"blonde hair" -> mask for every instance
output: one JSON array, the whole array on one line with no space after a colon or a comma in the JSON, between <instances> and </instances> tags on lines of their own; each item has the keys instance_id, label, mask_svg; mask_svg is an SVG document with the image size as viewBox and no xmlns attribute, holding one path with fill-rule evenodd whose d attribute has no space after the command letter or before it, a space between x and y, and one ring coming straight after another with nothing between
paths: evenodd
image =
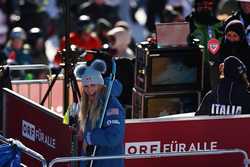
<instances>
[{"instance_id":1,"label":"blonde hair","mask_svg":"<svg viewBox=\"0 0 250 167\"><path fill-rule=\"evenodd\" d=\"M86 124L87 119L89 119L91 122L91 129L94 129L96 126L98 119L99 119L103 108L105 91L106 90L104 86L102 85L98 85L97 90L97 95L95 100L91 102L87 94L83 91L81 99L81 109L79 115L79 120L80 128L84 131Z\"/></svg>"}]
</instances>

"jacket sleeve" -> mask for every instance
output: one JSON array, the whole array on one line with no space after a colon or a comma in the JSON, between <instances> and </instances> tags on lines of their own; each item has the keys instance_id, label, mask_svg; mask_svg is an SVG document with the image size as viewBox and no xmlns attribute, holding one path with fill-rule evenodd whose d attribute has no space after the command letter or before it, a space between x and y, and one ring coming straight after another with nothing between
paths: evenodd
<instances>
[{"instance_id":1,"label":"jacket sleeve","mask_svg":"<svg viewBox=\"0 0 250 167\"><path fill-rule=\"evenodd\" d=\"M203 99L196 112L195 115L210 115L210 103L209 105L211 94L213 92L209 91L203 98Z\"/></svg>"},{"instance_id":2,"label":"jacket sleeve","mask_svg":"<svg viewBox=\"0 0 250 167\"><path fill-rule=\"evenodd\" d=\"M87 133L85 140L88 144L92 145L107 146L114 146L122 142L123 142L124 136L124 125L125 120L123 112L122 114L123 111L118 108L111 108L107 110L104 120L102 128L96 128L88 132Z\"/></svg>"}]
</instances>

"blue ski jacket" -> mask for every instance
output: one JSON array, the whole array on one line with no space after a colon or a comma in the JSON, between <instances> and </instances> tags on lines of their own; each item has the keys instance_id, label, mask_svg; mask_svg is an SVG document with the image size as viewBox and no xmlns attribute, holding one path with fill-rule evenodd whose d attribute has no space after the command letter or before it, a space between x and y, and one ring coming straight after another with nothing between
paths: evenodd
<instances>
[{"instance_id":1,"label":"blue ski jacket","mask_svg":"<svg viewBox=\"0 0 250 167\"><path fill-rule=\"evenodd\" d=\"M115 80L112 89L111 93L104 118L102 128L97 128L101 120L98 120L96 128L91 129L91 122L87 120L86 126L83 134L84 140L88 145L92 145L97 146L97 148L95 156L106 156L119 155L124 154L124 144L125 122L125 116L124 109L120 103L117 99L121 92L122 87L119 81ZM124 167L124 159L116 159L114 160L97 160L93 162L93 167Z\"/></svg>"}]
</instances>

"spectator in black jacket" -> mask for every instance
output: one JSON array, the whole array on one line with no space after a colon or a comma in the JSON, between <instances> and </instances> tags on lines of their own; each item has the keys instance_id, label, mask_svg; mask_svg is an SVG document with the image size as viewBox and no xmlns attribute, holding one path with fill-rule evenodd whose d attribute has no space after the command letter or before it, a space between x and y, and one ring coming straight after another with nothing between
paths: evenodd
<instances>
[{"instance_id":1,"label":"spectator in black jacket","mask_svg":"<svg viewBox=\"0 0 250 167\"><path fill-rule=\"evenodd\" d=\"M225 59L223 64L221 64L221 71L224 77L218 84L215 88L208 92L204 97L202 102L197 111L195 115L233 115L246 114L250 114L250 102L249 104L250 95L247 90L249 83L247 79L246 72L247 70L243 62L237 58L233 56L229 56L229 57Z\"/></svg>"},{"instance_id":2,"label":"spectator in black jacket","mask_svg":"<svg viewBox=\"0 0 250 167\"><path fill-rule=\"evenodd\" d=\"M250 0L237 0L239 8L239 11L234 12L231 16L226 19L224 25L226 25L231 21L236 19L240 20L243 24L246 30L245 33L247 37L247 41L249 46L250 44Z\"/></svg>"},{"instance_id":3,"label":"spectator in black jacket","mask_svg":"<svg viewBox=\"0 0 250 167\"><path fill-rule=\"evenodd\" d=\"M221 62L223 62L225 58L229 56L234 55L242 61L246 66L247 70L247 75L249 79L250 77L250 56L247 54L245 54L250 52L250 48L248 45L246 38L245 32L245 28L243 24L240 20L231 20L226 26L224 32L224 37L221 44L221 48L219 54L220 63Z\"/></svg>"},{"instance_id":4,"label":"spectator in black jacket","mask_svg":"<svg viewBox=\"0 0 250 167\"><path fill-rule=\"evenodd\" d=\"M131 116L132 102L132 90L134 82L134 65L135 57L134 53L129 47L129 45L131 41L131 36L128 30L125 29L121 27L116 27L112 29L107 33L110 45L110 51L112 56L115 57L116 65L117 63L116 78L122 83L123 87L123 90L121 96L119 97L119 101L123 104L126 112L126 118L130 118Z\"/></svg>"}]
</instances>

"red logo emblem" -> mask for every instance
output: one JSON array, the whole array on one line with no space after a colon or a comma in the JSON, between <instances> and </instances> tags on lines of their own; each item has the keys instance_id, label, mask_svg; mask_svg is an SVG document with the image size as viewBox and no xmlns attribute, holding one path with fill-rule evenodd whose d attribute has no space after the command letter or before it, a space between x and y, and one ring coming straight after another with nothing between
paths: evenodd
<instances>
[{"instance_id":1,"label":"red logo emblem","mask_svg":"<svg viewBox=\"0 0 250 167\"><path fill-rule=\"evenodd\" d=\"M220 47L220 41L216 40L218 39L213 38L209 40L208 43L208 51L212 54L214 55L219 51Z\"/></svg>"}]
</instances>

